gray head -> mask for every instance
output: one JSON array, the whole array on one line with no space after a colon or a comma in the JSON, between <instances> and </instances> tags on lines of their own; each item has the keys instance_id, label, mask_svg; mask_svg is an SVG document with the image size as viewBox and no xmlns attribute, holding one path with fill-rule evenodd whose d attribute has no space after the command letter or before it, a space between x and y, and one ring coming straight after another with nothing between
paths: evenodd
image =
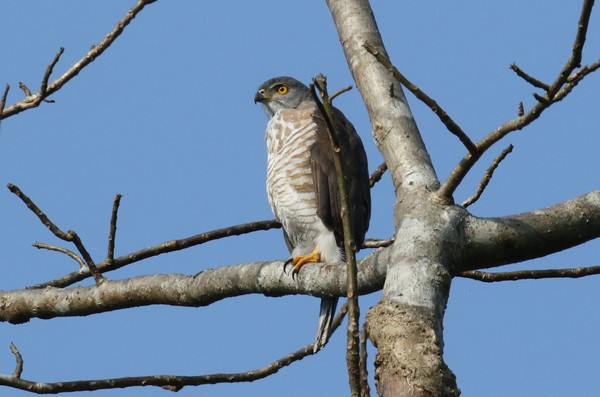
<instances>
[{"instance_id":1,"label":"gray head","mask_svg":"<svg viewBox=\"0 0 600 397\"><path fill-rule=\"evenodd\" d=\"M260 86L254 98L254 103L259 102L263 104L267 115L271 118L278 110L296 108L305 101L313 101L312 96L308 87L292 77L283 76L268 80Z\"/></svg>"}]
</instances>

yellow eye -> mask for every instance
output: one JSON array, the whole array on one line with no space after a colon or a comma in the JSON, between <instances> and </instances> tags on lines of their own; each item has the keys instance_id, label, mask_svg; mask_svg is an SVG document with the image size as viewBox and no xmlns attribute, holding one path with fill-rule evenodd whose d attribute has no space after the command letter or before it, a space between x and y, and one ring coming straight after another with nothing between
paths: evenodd
<instances>
[{"instance_id":1,"label":"yellow eye","mask_svg":"<svg viewBox=\"0 0 600 397\"><path fill-rule=\"evenodd\" d=\"M286 85L279 85L276 90L278 94L283 95L288 93L289 89Z\"/></svg>"}]
</instances>

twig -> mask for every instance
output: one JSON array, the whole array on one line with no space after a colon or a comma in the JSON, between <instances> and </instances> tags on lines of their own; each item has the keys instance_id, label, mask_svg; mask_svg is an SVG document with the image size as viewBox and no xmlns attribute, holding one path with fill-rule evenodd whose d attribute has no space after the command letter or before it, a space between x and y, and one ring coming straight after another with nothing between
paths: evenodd
<instances>
[{"instance_id":1,"label":"twig","mask_svg":"<svg viewBox=\"0 0 600 397\"><path fill-rule=\"evenodd\" d=\"M349 85L339 90L335 93L331 95L329 99L330 99L331 102L338 96L352 89L352 85Z\"/></svg>"},{"instance_id":2,"label":"twig","mask_svg":"<svg viewBox=\"0 0 600 397\"><path fill-rule=\"evenodd\" d=\"M363 46L368 52L375 56L378 61L387 68L396 79L434 112L449 131L457 137L471 154L477 153L479 149L471 140L458 124L457 124L439 104L407 79L390 61L388 58L369 43L365 43Z\"/></svg>"},{"instance_id":3,"label":"twig","mask_svg":"<svg viewBox=\"0 0 600 397\"><path fill-rule=\"evenodd\" d=\"M14 371L11 378L20 379L21 375L23 371L23 366L24 364L22 356L20 352L16 346L12 341L9 346L9 347L11 351L15 357L16 361L16 366Z\"/></svg>"},{"instance_id":4,"label":"twig","mask_svg":"<svg viewBox=\"0 0 600 397\"><path fill-rule=\"evenodd\" d=\"M65 233L52 222L37 205L14 184L9 183L8 188L11 192L21 199L26 205L39 219L55 236L63 240L74 244L85 261L89 269L95 280L96 284L100 284L104 281L104 277L100 273L97 268L89 253L83 244L81 240L75 231L70 230Z\"/></svg>"},{"instance_id":5,"label":"twig","mask_svg":"<svg viewBox=\"0 0 600 397\"><path fill-rule=\"evenodd\" d=\"M46 69L40 92L33 94L27 94L27 97L20 101L15 103L5 110L0 116L3 119L14 115L28 109L36 107L47 97L59 90L99 56L118 38L125 28L137 15L145 6L154 2L156 0L138 0L137 2L116 25L110 33L97 45L92 47L78 62L73 65L61 76L48 85L48 80L53 68L58 60L59 54Z\"/></svg>"},{"instance_id":6,"label":"twig","mask_svg":"<svg viewBox=\"0 0 600 397\"><path fill-rule=\"evenodd\" d=\"M115 237L116 237L117 221L118 210L122 196L121 194L117 194L114 199L110 223L108 241L107 260L106 258L107 263L111 263L114 259Z\"/></svg>"},{"instance_id":7,"label":"twig","mask_svg":"<svg viewBox=\"0 0 600 397\"><path fill-rule=\"evenodd\" d=\"M354 237L348 194L348 188L346 183L345 172L341 158L341 148L339 142L339 133L334 126L336 125L332 103L327 91L327 82L325 76L320 73L314 80L310 87L313 98L325 120L330 137L337 178L343 227L345 259L347 266L347 294L349 313L347 332L347 352L346 357L351 393L352 397L359 397L361 393L359 358L360 354L360 349L358 337L360 311L358 303L357 286L356 244ZM318 88L322 102L320 101L314 86Z\"/></svg>"},{"instance_id":8,"label":"twig","mask_svg":"<svg viewBox=\"0 0 600 397\"><path fill-rule=\"evenodd\" d=\"M600 266L593 266L591 267L584 267L560 269L534 270L523 270L519 271L494 273L477 271L467 271L457 274L458 277L468 278L484 282L512 281L534 279L559 278L578 278L600 274Z\"/></svg>"},{"instance_id":9,"label":"twig","mask_svg":"<svg viewBox=\"0 0 600 397\"><path fill-rule=\"evenodd\" d=\"M392 236L392 238L386 239L366 239L363 243L362 247L360 248L378 248L390 246L395 240Z\"/></svg>"},{"instance_id":10,"label":"twig","mask_svg":"<svg viewBox=\"0 0 600 397\"><path fill-rule=\"evenodd\" d=\"M492 177L494 172L499 165L513 149L515 147L511 144L501 152L492 163L485 173L477 188L476 192L470 197L462 203L462 207L466 208L478 200L489 183Z\"/></svg>"},{"instance_id":11,"label":"twig","mask_svg":"<svg viewBox=\"0 0 600 397\"><path fill-rule=\"evenodd\" d=\"M104 273L115 270L134 263L159 255L184 249L211 241L227 237L241 235L257 231L263 231L281 228L281 224L275 220L268 220L243 224L215 230L194 235L186 238L166 241L128 254L117 258L110 262L105 261L97 266L100 272ZM29 287L30 288L39 288L52 287L63 288L83 280L90 276L89 272L78 271L70 273L57 279Z\"/></svg>"},{"instance_id":12,"label":"twig","mask_svg":"<svg viewBox=\"0 0 600 397\"><path fill-rule=\"evenodd\" d=\"M380 181L383 175L387 170L387 165L385 162L380 165L377 168L370 177L370 187L372 188L376 183Z\"/></svg>"},{"instance_id":13,"label":"twig","mask_svg":"<svg viewBox=\"0 0 600 397\"><path fill-rule=\"evenodd\" d=\"M75 260L79 265L81 269L88 267L83 259L73 252L65 248L46 244L44 243L37 242L32 245L39 249L44 249L59 252L65 254Z\"/></svg>"},{"instance_id":14,"label":"twig","mask_svg":"<svg viewBox=\"0 0 600 397\"><path fill-rule=\"evenodd\" d=\"M2 96L0 100L0 121L2 120L2 116L4 111L5 106L8 93L10 89L10 85L6 84L5 89Z\"/></svg>"},{"instance_id":15,"label":"twig","mask_svg":"<svg viewBox=\"0 0 600 397\"><path fill-rule=\"evenodd\" d=\"M367 336L366 327L363 326L361 333L360 340L360 367L361 389L361 397L370 397L370 387L368 381L367 358Z\"/></svg>"},{"instance_id":16,"label":"twig","mask_svg":"<svg viewBox=\"0 0 600 397\"><path fill-rule=\"evenodd\" d=\"M486 150L510 133L524 128L540 117L543 112L554 103L564 98L584 76L591 73L589 66L584 66L578 72L573 73L580 63L594 0L584 0L581 13L571 55L553 83L543 97L535 94L538 101L529 111L518 117L503 124L490 133L477 144L479 151L479 156L468 153L462 159L439 189L437 195L442 200L450 201L454 192L472 167ZM600 60L598 64L595 70L600 69Z\"/></svg>"},{"instance_id":17,"label":"twig","mask_svg":"<svg viewBox=\"0 0 600 397\"><path fill-rule=\"evenodd\" d=\"M546 84L531 76L525 72L518 66L514 63L510 65L510 69L514 71L518 76L522 78L527 82L534 86L534 87L543 89L544 91L548 91L550 86Z\"/></svg>"}]
</instances>

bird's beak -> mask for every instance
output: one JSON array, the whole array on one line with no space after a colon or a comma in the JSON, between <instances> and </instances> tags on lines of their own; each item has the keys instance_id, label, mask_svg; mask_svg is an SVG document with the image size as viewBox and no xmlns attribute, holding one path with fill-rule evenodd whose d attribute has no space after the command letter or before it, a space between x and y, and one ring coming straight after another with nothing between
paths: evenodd
<instances>
[{"instance_id":1,"label":"bird's beak","mask_svg":"<svg viewBox=\"0 0 600 397\"><path fill-rule=\"evenodd\" d=\"M264 92L261 92L262 90L255 94L254 101L255 104L259 102L262 103L263 103L269 100L264 94Z\"/></svg>"}]
</instances>

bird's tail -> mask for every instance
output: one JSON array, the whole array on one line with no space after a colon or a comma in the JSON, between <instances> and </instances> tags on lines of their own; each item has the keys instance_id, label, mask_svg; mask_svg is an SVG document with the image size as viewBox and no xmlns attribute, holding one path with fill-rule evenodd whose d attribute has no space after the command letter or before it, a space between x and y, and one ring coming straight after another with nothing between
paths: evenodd
<instances>
[{"instance_id":1,"label":"bird's tail","mask_svg":"<svg viewBox=\"0 0 600 397\"><path fill-rule=\"evenodd\" d=\"M318 351L327 343L329 336L331 326L335 314L336 308L338 301L338 297L323 297L321 300L320 309L320 313L316 338L313 351L316 353Z\"/></svg>"}]
</instances>

